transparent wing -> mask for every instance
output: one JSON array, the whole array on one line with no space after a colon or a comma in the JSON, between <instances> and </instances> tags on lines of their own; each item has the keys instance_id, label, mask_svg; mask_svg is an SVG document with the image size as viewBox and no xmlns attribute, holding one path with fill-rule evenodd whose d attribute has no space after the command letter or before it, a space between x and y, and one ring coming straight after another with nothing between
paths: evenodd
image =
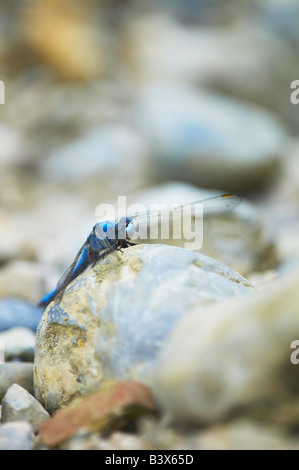
<instances>
[{"instance_id":1,"label":"transparent wing","mask_svg":"<svg viewBox=\"0 0 299 470\"><path fill-rule=\"evenodd\" d=\"M105 257L116 248L110 247L97 252L90 250L88 242L85 242L77 254L73 262L67 270L59 280L56 288L57 292L62 292L62 296L68 284L74 280L78 276L89 266L93 266L101 259Z\"/></svg>"},{"instance_id":2,"label":"transparent wing","mask_svg":"<svg viewBox=\"0 0 299 470\"><path fill-rule=\"evenodd\" d=\"M144 219L148 219L162 216L164 214L173 214L174 216L188 209L195 215L202 211L203 215L215 214L216 213L220 214L229 212L238 206L241 202L241 198L233 194L223 194L188 203L181 205L175 205L159 204L159 208L155 209L151 208L143 212L128 214L127 217L131 219L134 223L140 220L140 223Z\"/></svg>"},{"instance_id":3,"label":"transparent wing","mask_svg":"<svg viewBox=\"0 0 299 470\"><path fill-rule=\"evenodd\" d=\"M224 213L229 212L238 206L241 202L241 198L233 194L225 194L221 195L212 197L187 204L180 205L174 208L174 211L184 211L187 207L191 207L196 213L196 209L198 206L202 207L203 215L207 215L211 213L215 214L216 213L220 214Z\"/></svg>"},{"instance_id":4,"label":"transparent wing","mask_svg":"<svg viewBox=\"0 0 299 470\"><path fill-rule=\"evenodd\" d=\"M80 264L83 267L84 260L86 260L87 250L87 244L86 241L80 249L72 263L59 280L55 288L44 296L39 303L42 306L46 306L55 299L56 303L60 301L68 284L76 277L75 273L79 268Z\"/></svg>"},{"instance_id":5,"label":"transparent wing","mask_svg":"<svg viewBox=\"0 0 299 470\"><path fill-rule=\"evenodd\" d=\"M85 263L86 265L88 254L88 249L87 242L85 242L78 252L73 262L72 263L59 280L56 287L56 294L60 293L61 298L68 284L76 277L75 273L79 271L81 266L83 272L84 268Z\"/></svg>"},{"instance_id":6,"label":"transparent wing","mask_svg":"<svg viewBox=\"0 0 299 470\"><path fill-rule=\"evenodd\" d=\"M223 214L231 211L241 203L241 198L233 194L223 194L181 205L174 205L170 206L166 204L160 204L156 210L152 208L144 212L140 212L135 214L129 214L127 217L131 220L135 230L135 239L145 239L149 238L149 230L153 229L151 233L156 234L160 229L160 231L164 228L167 233L167 223L173 227L176 221L178 223L182 221L183 217L188 217L192 219L202 218L209 215L216 214ZM155 236L157 239L158 235Z\"/></svg>"}]
</instances>

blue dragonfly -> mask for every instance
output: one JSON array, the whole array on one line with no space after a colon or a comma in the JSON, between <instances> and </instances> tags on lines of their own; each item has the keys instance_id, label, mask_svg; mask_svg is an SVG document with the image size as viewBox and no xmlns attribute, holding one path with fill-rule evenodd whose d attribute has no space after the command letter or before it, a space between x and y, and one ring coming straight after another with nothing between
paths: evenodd
<instances>
[{"instance_id":1,"label":"blue dragonfly","mask_svg":"<svg viewBox=\"0 0 299 470\"><path fill-rule=\"evenodd\" d=\"M114 251L121 251L126 248L136 244L131 241L135 230L136 224L147 223L152 216L161 216L159 212L153 213L149 211L121 217L118 221L102 221L94 225L93 229L78 252L74 260L58 282L55 288L41 299L39 305L45 307L54 300L56 304L60 302L68 285L84 271L88 268L90 268ZM237 196L232 194L224 194L181 205L173 208L173 212L178 214L188 207L193 210L193 214L196 213L196 208L201 207L204 215L215 213L222 214L235 208L242 200Z\"/></svg>"}]
</instances>

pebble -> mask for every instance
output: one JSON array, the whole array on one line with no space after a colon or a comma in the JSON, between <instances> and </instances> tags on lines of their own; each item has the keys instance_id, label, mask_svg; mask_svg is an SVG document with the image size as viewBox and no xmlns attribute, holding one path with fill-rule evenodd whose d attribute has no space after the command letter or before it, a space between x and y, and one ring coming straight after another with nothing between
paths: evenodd
<instances>
[{"instance_id":1,"label":"pebble","mask_svg":"<svg viewBox=\"0 0 299 470\"><path fill-rule=\"evenodd\" d=\"M0 365L0 401L2 399L11 385L16 384L21 386L26 389L29 393L33 394L33 363L17 362L9 362Z\"/></svg>"},{"instance_id":2,"label":"pebble","mask_svg":"<svg viewBox=\"0 0 299 470\"><path fill-rule=\"evenodd\" d=\"M28 422L24 421L15 421L13 422L8 422L4 424L0 425L0 450L33 450L34 446L34 435L32 426Z\"/></svg>"},{"instance_id":3,"label":"pebble","mask_svg":"<svg viewBox=\"0 0 299 470\"><path fill-rule=\"evenodd\" d=\"M15 327L0 333L0 341L3 346L5 354L5 361L17 360L16 359L26 362L33 362L34 358L35 336L34 332L31 329L23 327Z\"/></svg>"},{"instance_id":4,"label":"pebble","mask_svg":"<svg viewBox=\"0 0 299 470\"><path fill-rule=\"evenodd\" d=\"M20 260L14 260L3 267L0 272L0 297L19 298L34 303L42 296L45 280L43 277L41 267L38 263Z\"/></svg>"},{"instance_id":5,"label":"pebble","mask_svg":"<svg viewBox=\"0 0 299 470\"><path fill-rule=\"evenodd\" d=\"M42 406L29 392L19 385L15 383L9 387L2 401L2 415L1 417L2 423L14 421L25 421L31 424L34 429L37 429L39 425L49 417L49 416Z\"/></svg>"},{"instance_id":6,"label":"pebble","mask_svg":"<svg viewBox=\"0 0 299 470\"><path fill-rule=\"evenodd\" d=\"M41 316L43 312L43 309L20 299L9 298L0 300L0 332L10 329L14 327L22 327L29 328L35 331L39 323Z\"/></svg>"},{"instance_id":7,"label":"pebble","mask_svg":"<svg viewBox=\"0 0 299 470\"><path fill-rule=\"evenodd\" d=\"M180 318L187 314L190 309L196 305L200 316L204 316L206 305L215 302L223 302L226 298L248 295L253 291L250 284L241 276L229 268L208 257L177 247L162 245L142 245L128 248L121 253L115 252L94 268L76 279L66 292L60 305L50 305L43 316L37 332L35 356L35 395L47 410L51 412L69 401L74 396L99 387L105 381L134 379L150 387L155 360L166 339Z\"/></svg>"},{"instance_id":8,"label":"pebble","mask_svg":"<svg viewBox=\"0 0 299 470\"><path fill-rule=\"evenodd\" d=\"M97 392L81 399L59 411L50 419L46 421L39 426L39 434L42 441L49 447L56 447L82 430L89 430L95 432L109 433L114 429L127 425L131 422L135 422L137 417L148 414L157 414L150 390L142 384L132 381L125 382L111 383Z\"/></svg>"},{"instance_id":9,"label":"pebble","mask_svg":"<svg viewBox=\"0 0 299 470\"><path fill-rule=\"evenodd\" d=\"M129 178L136 178L146 171L148 154L148 145L146 140L137 132L132 128L124 125L108 124L97 128L91 129L86 132L80 137L57 149L44 160L41 164L41 170L47 178L53 178L57 181L64 182L80 182L93 178L100 178L104 180L116 175L121 168L122 178L126 172Z\"/></svg>"}]
</instances>

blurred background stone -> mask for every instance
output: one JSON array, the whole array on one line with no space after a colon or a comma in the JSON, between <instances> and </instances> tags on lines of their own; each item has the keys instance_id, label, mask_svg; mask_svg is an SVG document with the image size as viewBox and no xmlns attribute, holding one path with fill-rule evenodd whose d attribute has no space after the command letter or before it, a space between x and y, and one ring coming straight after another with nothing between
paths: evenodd
<instances>
[{"instance_id":1,"label":"blurred background stone","mask_svg":"<svg viewBox=\"0 0 299 470\"><path fill-rule=\"evenodd\" d=\"M85 7L84 3L78 0L71 2L66 0L62 2L55 0L48 0L44 2L32 1L24 6L20 16L20 22L26 46L31 53L36 55L37 59L54 69L58 76L69 81L86 80L100 75L105 71L106 53L101 42L102 32L104 25L99 30L90 9Z\"/></svg>"},{"instance_id":2,"label":"blurred background stone","mask_svg":"<svg viewBox=\"0 0 299 470\"><path fill-rule=\"evenodd\" d=\"M0 301L0 331L4 331L14 327L24 327L29 328L35 331L37 327L41 317L43 310L35 305L17 298L6 298L1 300Z\"/></svg>"},{"instance_id":3,"label":"blurred background stone","mask_svg":"<svg viewBox=\"0 0 299 470\"><path fill-rule=\"evenodd\" d=\"M1 401L12 384L17 384L21 386L26 389L29 393L33 394L33 363L27 362L8 362L0 365L0 399Z\"/></svg>"},{"instance_id":4,"label":"blurred background stone","mask_svg":"<svg viewBox=\"0 0 299 470\"><path fill-rule=\"evenodd\" d=\"M141 137L138 133L131 129L121 125L112 125L110 126L103 126L97 129L91 129L81 138L72 142L65 147L57 150L46 159L43 166L43 171L46 177L55 179L59 178L61 182L68 181L82 182L85 179L93 179L100 180L104 174L107 179L114 178L120 172L124 180L126 172L130 173L127 177L135 179L145 174L147 167L147 156L149 152L147 146L147 141ZM132 173L135 169L136 174Z\"/></svg>"},{"instance_id":5,"label":"blurred background stone","mask_svg":"<svg viewBox=\"0 0 299 470\"><path fill-rule=\"evenodd\" d=\"M34 446L34 431L32 426L26 421L15 421L13 422L8 422L0 426L0 450L32 450Z\"/></svg>"},{"instance_id":6,"label":"blurred background stone","mask_svg":"<svg viewBox=\"0 0 299 470\"><path fill-rule=\"evenodd\" d=\"M128 58L132 73L138 82L146 82L150 80L161 80L199 85L205 89L224 93L229 96L259 105L274 111L298 131L296 112L289 99L289 85L294 79L298 70L294 60L294 51L287 40L277 33L279 7L274 14L277 24L271 21L270 8L264 4L257 7L256 12L242 15L234 21L230 17L230 25L184 24L167 14L154 13L138 18L135 23L129 23L127 34L127 48L124 52ZM283 19L280 26L289 14L290 21L290 10L284 15L282 2L278 2ZM295 13L299 9L294 5ZM285 36L288 34L285 27Z\"/></svg>"},{"instance_id":7,"label":"blurred background stone","mask_svg":"<svg viewBox=\"0 0 299 470\"><path fill-rule=\"evenodd\" d=\"M35 338L35 334L29 328L21 327L16 326L5 331L0 333L0 340L4 346L5 360L7 361L16 360L20 360L26 362L33 362L34 358Z\"/></svg>"},{"instance_id":8,"label":"blurred background stone","mask_svg":"<svg viewBox=\"0 0 299 470\"><path fill-rule=\"evenodd\" d=\"M280 125L276 117L256 107L217 94L213 94L184 85L165 82L147 85L140 93L140 99L137 104L135 118L149 138L152 145L152 152L155 157L154 171L164 179L180 179L207 187L225 188L232 191L245 191L271 178L278 165L278 158L282 156L287 137L284 127Z\"/></svg>"},{"instance_id":9,"label":"blurred background stone","mask_svg":"<svg viewBox=\"0 0 299 470\"><path fill-rule=\"evenodd\" d=\"M1 143L0 156L0 162L1 166L9 165L13 165L23 163L27 156L28 152L25 141L23 137L18 131L18 130L4 123L0 123L0 139Z\"/></svg>"}]
</instances>

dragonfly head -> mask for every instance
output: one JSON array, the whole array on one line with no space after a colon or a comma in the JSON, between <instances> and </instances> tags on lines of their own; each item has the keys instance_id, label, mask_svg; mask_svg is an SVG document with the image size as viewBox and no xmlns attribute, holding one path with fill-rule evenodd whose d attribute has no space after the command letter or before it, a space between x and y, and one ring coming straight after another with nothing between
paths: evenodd
<instances>
[{"instance_id":1,"label":"dragonfly head","mask_svg":"<svg viewBox=\"0 0 299 470\"><path fill-rule=\"evenodd\" d=\"M133 236L134 230L134 226L131 219L127 217L122 217L119 221L117 225L117 236L118 240L124 240L129 239Z\"/></svg>"},{"instance_id":2,"label":"dragonfly head","mask_svg":"<svg viewBox=\"0 0 299 470\"><path fill-rule=\"evenodd\" d=\"M112 239L117 237L116 229L116 225L114 222L108 221L104 221L97 223L94 228L95 232L96 235L99 240L103 240L107 238Z\"/></svg>"},{"instance_id":3,"label":"dragonfly head","mask_svg":"<svg viewBox=\"0 0 299 470\"><path fill-rule=\"evenodd\" d=\"M109 221L103 221L96 224L94 228L97 238L101 240L109 239L110 240L129 240L133 236L134 230L134 226L131 219L127 217L121 217L118 223L113 222Z\"/></svg>"}]
</instances>

